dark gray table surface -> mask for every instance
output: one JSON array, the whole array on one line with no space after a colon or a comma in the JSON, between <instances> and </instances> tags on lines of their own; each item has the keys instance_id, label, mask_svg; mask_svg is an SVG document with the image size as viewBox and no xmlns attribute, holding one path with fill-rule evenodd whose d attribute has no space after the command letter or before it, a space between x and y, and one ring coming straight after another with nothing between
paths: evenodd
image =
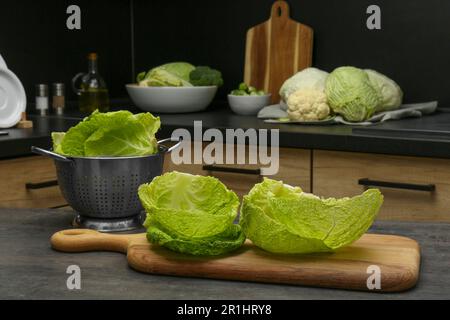
<instances>
[{"instance_id":1,"label":"dark gray table surface","mask_svg":"<svg viewBox=\"0 0 450 320\"><path fill-rule=\"evenodd\" d=\"M98 252L74 254L66 254L53 251L49 244L49 237L56 231L69 228L73 213L69 211L42 209L0 209L0 299L381 299L450 299L450 224L386 222L377 222L371 230L376 233L395 234L412 237L420 243L422 250L422 262L420 279L416 288L403 293L383 294L283 285L264 284L151 275L138 273L129 268L125 256L119 253ZM78 265L81 269L81 290L69 291L66 286L67 275L66 268L70 265Z\"/></svg>"},{"instance_id":2,"label":"dark gray table surface","mask_svg":"<svg viewBox=\"0 0 450 320\"><path fill-rule=\"evenodd\" d=\"M158 135L161 138L169 137L175 129L185 128L193 133L194 121L202 121L202 129L216 128L222 131L229 129L247 129L251 128L260 129L280 129L280 147L374 153L426 157L450 158L450 113L441 111L433 115L420 118L406 119L374 125L369 127L355 127L343 125L309 126L282 124L268 124L254 116L240 116L233 113L225 103L215 103L207 111L188 114L161 114L162 129ZM78 111L67 111L65 115L61 117L52 115L43 117L34 115L29 117L34 123L34 129L6 129L9 135L0 137L0 158L16 157L30 154L31 145L47 148L51 148L51 140L50 136L52 131L66 131L80 121L83 117ZM135 112L142 112L127 104L115 105L114 110L125 108Z\"/></svg>"}]
</instances>

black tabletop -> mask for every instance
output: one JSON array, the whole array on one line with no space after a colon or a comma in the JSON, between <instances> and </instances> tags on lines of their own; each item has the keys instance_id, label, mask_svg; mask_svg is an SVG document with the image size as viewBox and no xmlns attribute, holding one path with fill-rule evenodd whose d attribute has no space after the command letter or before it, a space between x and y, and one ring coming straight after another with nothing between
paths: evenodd
<instances>
[{"instance_id":1,"label":"black tabletop","mask_svg":"<svg viewBox=\"0 0 450 320\"><path fill-rule=\"evenodd\" d=\"M393 121L366 127L338 125L307 126L288 124L269 124L253 116L242 116L234 114L226 105L218 103L210 107L207 111L189 114L161 114L162 128L159 134L160 139L170 137L174 130L181 128L188 129L194 138L194 123L201 125L203 131L210 128L216 128L224 132L228 129L279 129L279 142L281 147L375 153L424 157L450 158L450 113L442 111L430 116ZM29 117L34 123L34 129L5 129L8 135L0 136L0 158L21 156L30 154L31 145L47 148L51 147L51 131L66 131L85 117L77 111L69 111L63 116L47 116L43 117L35 115ZM130 109L134 112L141 112L132 106L123 106L123 108Z\"/></svg>"},{"instance_id":2,"label":"black tabletop","mask_svg":"<svg viewBox=\"0 0 450 320\"><path fill-rule=\"evenodd\" d=\"M267 284L161 276L138 273L128 267L126 257L119 253L100 252L68 254L53 251L50 247L49 238L54 232L69 228L74 212L48 209L0 209L0 299L381 299L450 299L450 274L448 270L450 263L450 224L391 222L376 222L371 231L377 233L404 235L417 240L421 246L422 260L420 279L416 287L408 292L386 294ZM66 270L71 264L81 267L81 290L68 290L66 284L68 276Z\"/></svg>"}]
</instances>

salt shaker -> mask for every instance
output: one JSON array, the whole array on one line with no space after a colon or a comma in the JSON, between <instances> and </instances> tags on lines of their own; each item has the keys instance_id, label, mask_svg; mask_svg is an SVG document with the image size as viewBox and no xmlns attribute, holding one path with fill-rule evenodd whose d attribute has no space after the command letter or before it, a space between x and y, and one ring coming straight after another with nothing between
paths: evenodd
<instances>
[{"instance_id":1,"label":"salt shaker","mask_svg":"<svg viewBox=\"0 0 450 320\"><path fill-rule=\"evenodd\" d=\"M57 115L62 115L65 107L65 87L64 83L54 83L52 88L53 90L53 105L52 103L53 108Z\"/></svg>"},{"instance_id":2,"label":"salt shaker","mask_svg":"<svg viewBox=\"0 0 450 320\"><path fill-rule=\"evenodd\" d=\"M47 84L37 84L36 87L36 98L35 102L36 104L36 108L39 112L41 116L44 116L48 114L49 105L48 86Z\"/></svg>"}]
</instances>

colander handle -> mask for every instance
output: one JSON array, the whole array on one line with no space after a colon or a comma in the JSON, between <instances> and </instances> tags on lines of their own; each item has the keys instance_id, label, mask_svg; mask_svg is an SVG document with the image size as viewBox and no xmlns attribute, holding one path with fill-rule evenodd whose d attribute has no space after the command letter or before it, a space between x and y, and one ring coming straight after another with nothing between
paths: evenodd
<instances>
[{"instance_id":1,"label":"colander handle","mask_svg":"<svg viewBox=\"0 0 450 320\"><path fill-rule=\"evenodd\" d=\"M32 145L31 150L32 152L43 156L47 156L54 159L58 161L68 162L72 162L73 161L68 158L53 152L40 148L33 146Z\"/></svg>"},{"instance_id":2,"label":"colander handle","mask_svg":"<svg viewBox=\"0 0 450 320\"><path fill-rule=\"evenodd\" d=\"M176 144L169 148L168 147L167 153L169 153L176 149L180 146L183 141L182 138L175 139L173 138L168 138L158 141L158 145L168 142L177 142Z\"/></svg>"}]
</instances>

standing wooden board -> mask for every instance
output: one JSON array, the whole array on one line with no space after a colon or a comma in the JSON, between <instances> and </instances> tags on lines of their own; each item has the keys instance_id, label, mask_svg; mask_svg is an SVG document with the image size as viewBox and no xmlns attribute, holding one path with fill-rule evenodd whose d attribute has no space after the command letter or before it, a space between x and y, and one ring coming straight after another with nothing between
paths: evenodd
<instances>
[{"instance_id":1,"label":"standing wooden board","mask_svg":"<svg viewBox=\"0 0 450 320\"><path fill-rule=\"evenodd\" d=\"M144 234L126 235L103 234L90 230L74 230L59 231L51 239L52 247L58 251L67 252L112 251L127 253L128 264L135 270L146 273L179 276L271 283L324 287L368 291L367 281L374 269L379 268L381 279L381 288L372 291L377 292L391 292L402 291L412 288L418 280L420 265L420 252L418 243L411 239L399 236L367 234L353 244L334 253L309 255L276 255L268 253L256 247L249 241L240 249L230 254L218 257L198 257L180 254L148 243Z\"/></svg>"},{"instance_id":2,"label":"standing wooden board","mask_svg":"<svg viewBox=\"0 0 450 320\"><path fill-rule=\"evenodd\" d=\"M290 19L289 10L289 6L287 2L278 0L273 4L270 19L266 22L252 28L247 32L244 81L248 84L272 94L272 103L278 103L280 98L279 94L279 90L284 82L294 74L312 65L313 39L313 30L307 26Z\"/></svg>"}]
</instances>

